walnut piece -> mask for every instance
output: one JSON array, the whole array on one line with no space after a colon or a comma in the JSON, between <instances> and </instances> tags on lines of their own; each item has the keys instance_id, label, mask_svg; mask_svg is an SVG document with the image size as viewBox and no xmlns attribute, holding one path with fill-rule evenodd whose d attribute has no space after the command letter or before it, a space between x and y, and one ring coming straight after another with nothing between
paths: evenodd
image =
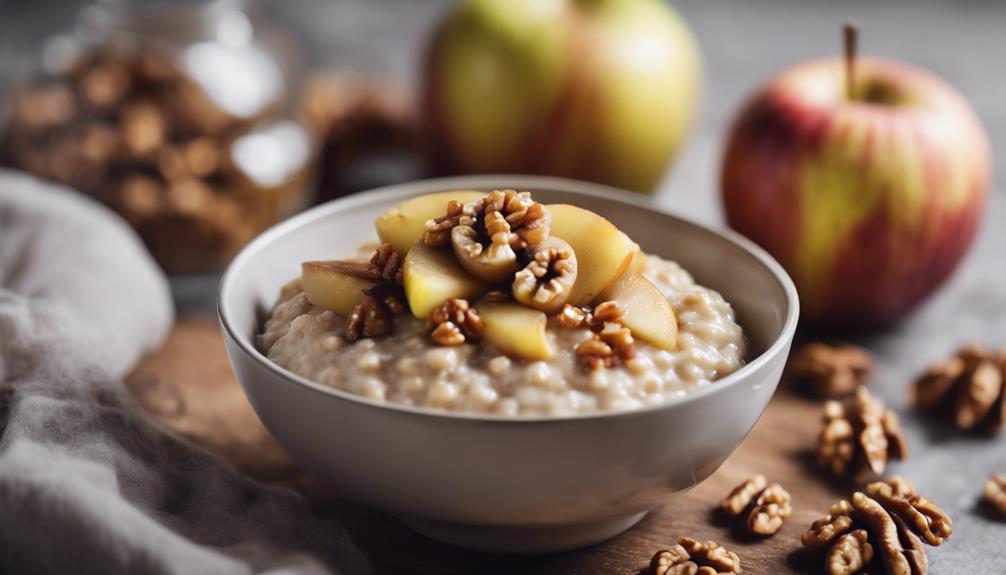
<instances>
[{"instance_id":1,"label":"walnut piece","mask_svg":"<svg viewBox=\"0 0 1006 575\"><path fill-rule=\"evenodd\" d=\"M461 201L452 200L448 203L446 214L426 223L426 228L423 235L423 240L426 245L433 247L445 247L450 244L451 236L451 230L459 224L464 205Z\"/></svg>"},{"instance_id":2,"label":"walnut piece","mask_svg":"<svg viewBox=\"0 0 1006 575\"><path fill-rule=\"evenodd\" d=\"M750 534L764 536L772 535L780 529L784 521L792 515L791 499L789 494L778 482L768 485L764 476L759 474L750 478L732 490L723 503L723 511L732 517L744 516L744 525Z\"/></svg>"},{"instance_id":3,"label":"walnut piece","mask_svg":"<svg viewBox=\"0 0 1006 575\"><path fill-rule=\"evenodd\" d=\"M921 410L949 416L955 425L963 431L983 429L998 432L1006 426L1006 348L994 353L977 346L965 346L952 357L932 365L913 384L914 405Z\"/></svg>"},{"instance_id":4,"label":"walnut piece","mask_svg":"<svg viewBox=\"0 0 1006 575\"><path fill-rule=\"evenodd\" d=\"M856 480L867 474L883 475L888 459L903 459L907 457L908 446L896 414L885 408L883 403L871 395L865 387L859 387L854 396L841 401L828 401L824 410L824 425L818 439L817 458L820 465L835 475L852 475Z\"/></svg>"},{"instance_id":5,"label":"walnut piece","mask_svg":"<svg viewBox=\"0 0 1006 575\"><path fill-rule=\"evenodd\" d=\"M873 366L873 359L871 354L863 348L848 344L829 345L824 343L811 343L804 346L787 367L787 377L798 384L802 388L822 397L841 397L851 394L859 387L868 384L872 376Z\"/></svg>"},{"instance_id":6,"label":"walnut piece","mask_svg":"<svg viewBox=\"0 0 1006 575\"><path fill-rule=\"evenodd\" d=\"M927 572L928 564L924 549L924 542L937 547L952 534L952 521L938 505L916 493L913 486L906 479L896 476L887 481L871 483L864 490L853 493L850 502L843 501L833 506L828 516L813 523L801 540L808 549L825 550L825 571L830 575L848 575L881 572L906 575L922 575Z\"/></svg>"},{"instance_id":7,"label":"walnut piece","mask_svg":"<svg viewBox=\"0 0 1006 575\"><path fill-rule=\"evenodd\" d=\"M347 318L343 328L344 336L347 341L354 342L362 337L371 338L389 333L392 328L392 313L378 295L371 292L373 288L363 291L359 300Z\"/></svg>"},{"instance_id":8,"label":"walnut piece","mask_svg":"<svg viewBox=\"0 0 1006 575\"><path fill-rule=\"evenodd\" d=\"M453 298L448 300L434 310L427 321L431 331L431 339L437 344L443 346L457 346L469 341L480 341L485 330L484 322L475 309L470 306L468 300Z\"/></svg>"},{"instance_id":9,"label":"walnut piece","mask_svg":"<svg viewBox=\"0 0 1006 575\"><path fill-rule=\"evenodd\" d=\"M739 557L713 541L702 542L683 536L678 538L676 545L668 549L659 551L653 556L644 574L648 575L729 575L742 573L741 565Z\"/></svg>"},{"instance_id":10,"label":"walnut piece","mask_svg":"<svg viewBox=\"0 0 1006 575\"><path fill-rule=\"evenodd\" d=\"M522 304L550 313L558 312L568 300L577 277L577 260L572 248L563 240L553 237L528 248L529 262L526 267L516 273L512 286L512 291L515 299Z\"/></svg>"},{"instance_id":11,"label":"walnut piece","mask_svg":"<svg viewBox=\"0 0 1006 575\"><path fill-rule=\"evenodd\" d=\"M1006 474L995 474L986 480L984 487L984 500L988 506L998 512L1004 518L1006 518Z\"/></svg>"},{"instance_id":12,"label":"walnut piece","mask_svg":"<svg viewBox=\"0 0 1006 575\"><path fill-rule=\"evenodd\" d=\"M826 562L826 570L833 575L850 575L862 571L873 558L873 548L868 541L868 531L861 529L857 529L838 538L836 542L828 552Z\"/></svg>"}]
</instances>

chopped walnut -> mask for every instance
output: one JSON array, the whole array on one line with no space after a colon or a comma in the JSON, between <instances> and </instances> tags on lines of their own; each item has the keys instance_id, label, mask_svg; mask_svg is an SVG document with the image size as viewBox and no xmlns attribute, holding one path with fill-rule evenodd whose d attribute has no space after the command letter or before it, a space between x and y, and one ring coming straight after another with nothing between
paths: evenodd
<instances>
[{"instance_id":1,"label":"chopped walnut","mask_svg":"<svg viewBox=\"0 0 1006 575\"><path fill-rule=\"evenodd\" d=\"M857 529L838 538L836 542L828 552L826 562L826 570L833 575L850 575L861 572L870 562L873 557L873 548L868 541L868 531L861 529Z\"/></svg>"},{"instance_id":2,"label":"chopped walnut","mask_svg":"<svg viewBox=\"0 0 1006 575\"><path fill-rule=\"evenodd\" d=\"M916 381L913 387L914 403L921 410L949 414L958 429L966 431L983 428L999 432L1006 424L1006 348L994 354L977 346L968 346L958 351L955 356L930 366Z\"/></svg>"},{"instance_id":3,"label":"chopped walnut","mask_svg":"<svg viewBox=\"0 0 1006 575\"><path fill-rule=\"evenodd\" d=\"M567 242L553 237L527 249L531 260L526 267L516 273L512 286L512 291L516 300L525 305L550 313L560 310L570 295L577 276L577 262L575 254Z\"/></svg>"},{"instance_id":4,"label":"chopped walnut","mask_svg":"<svg viewBox=\"0 0 1006 575\"><path fill-rule=\"evenodd\" d=\"M432 247L444 247L450 244L451 234L451 230L459 224L464 206L462 202L456 200L448 202L446 214L427 222L423 237L424 243Z\"/></svg>"},{"instance_id":5,"label":"chopped walnut","mask_svg":"<svg viewBox=\"0 0 1006 575\"><path fill-rule=\"evenodd\" d=\"M551 217L544 207L532 200L528 192L517 192L513 190L496 190L484 197L463 206L457 222L445 224L450 227L450 243L459 262L468 273L489 282L503 282L509 280L517 270L517 251L543 242L550 234ZM449 217L440 224L452 221ZM440 241L436 236L431 241ZM435 219L432 230L437 224Z\"/></svg>"},{"instance_id":6,"label":"chopped walnut","mask_svg":"<svg viewBox=\"0 0 1006 575\"><path fill-rule=\"evenodd\" d=\"M803 537L803 546L812 549L828 549L825 555L825 568L828 575L850 575L861 573L882 571L907 575L921 575L927 571L927 563L923 543L938 546L953 533L951 520L941 508L931 501L918 495L908 481L896 476L889 481L872 483L864 491L853 493L850 502L843 501L833 506L828 517L813 523Z\"/></svg>"},{"instance_id":7,"label":"chopped walnut","mask_svg":"<svg viewBox=\"0 0 1006 575\"><path fill-rule=\"evenodd\" d=\"M1002 474L995 474L986 480L984 487L984 500L991 508L995 510L1004 518L1006 518L1006 475Z\"/></svg>"},{"instance_id":8,"label":"chopped walnut","mask_svg":"<svg viewBox=\"0 0 1006 575\"><path fill-rule=\"evenodd\" d=\"M659 551L653 556L644 574L648 575L729 575L742 573L739 557L713 541L702 542L683 536L678 538L678 544L668 549Z\"/></svg>"},{"instance_id":9,"label":"chopped walnut","mask_svg":"<svg viewBox=\"0 0 1006 575\"><path fill-rule=\"evenodd\" d=\"M428 324L431 329L431 337L434 342L443 346L457 346L469 341L480 341L485 330L484 322L475 309L471 308L467 300L454 298L448 300L434 310L428 320Z\"/></svg>"},{"instance_id":10,"label":"chopped walnut","mask_svg":"<svg viewBox=\"0 0 1006 575\"><path fill-rule=\"evenodd\" d=\"M395 252L390 243L383 243L374 253L370 261L371 268L378 273L382 281L388 284L399 285L403 284L402 267L404 260L401 254Z\"/></svg>"},{"instance_id":11,"label":"chopped walnut","mask_svg":"<svg viewBox=\"0 0 1006 575\"><path fill-rule=\"evenodd\" d=\"M751 534L765 536L774 534L781 528L783 521L792 515L791 499L789 493L777 483L768 486L764 476L759 474L750 478L734 489L724 500L723 509L727 514L735 517L745 515L744 525Z\"/></svg>"},{"instance_id":12,"label":"chopped walnut","mask_svg":"<svg viewBox=\"0 0 1006 575\"><path fill-rule=\"evenodd\" d=\"M354 342L363 337L369 338L384 335L392 330L392 313L387 306L384 300L369 290L363 290L360 299L346 319L343 330L347 341Z\"/></svg>"},{"instance_id":13,"label":"chopped walnut","mask_svg":"<svg viewBox=\"0 0 1006 575\"><path fill-rule=\"evenodd\" d=\"M801 387L821 397L839 397L851 394L860 386L869 384L873 369L873 359L870 353L860 347L848 344L830 345L822 343L810 343L802 348L791 361L787 368L787 378L795 382Z\"/></svg>"},{"instance_id":14,"label":"chopped walnut","mask_svg":"<svg viewBox=\"0 0 1006 575\"><path fill-rule=\"evenodd\" d=\"M623 311L615 301L605 301L592 308L579 308L566 304L558 315L559 321L564 325L571 328L586 327L594 332L591 338L583 341L575 348L575 353L584 367L589 370L612 367L619 362L624 362L637 356L635 342L630 329L620 324Z\"/></svg>"},{"instance_id":15,"label":"chopped walnut","mask_svg":"<svg viewBox=\"0 0 1006 575\"><path fill-rule=\"evenodd\" d=\"M835 475L851 474L856 478L871 472L878 476L883 474L889 459L903 459L907 457L907 443L895 413L885 408L883 403L871 395L865 387L859 387L855 395L843 401L830 401L825 405L824 426L819 436L817 454L818 463Z\"/></svg>"}]
</instances>

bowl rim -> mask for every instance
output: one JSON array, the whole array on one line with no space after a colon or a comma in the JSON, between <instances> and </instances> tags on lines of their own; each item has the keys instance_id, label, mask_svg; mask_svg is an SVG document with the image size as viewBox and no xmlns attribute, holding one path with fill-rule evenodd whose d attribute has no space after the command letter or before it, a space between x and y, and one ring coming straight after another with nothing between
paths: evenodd
<instances>
[{"instance_id":1,"label":"bowl rim","mask_svg":"<svg viewBox=\"0 0 1006 575\"><path fill-rule=\"evenodd\" d=\"M423 179L371 189L318 205L278 223L261 233L240 250L228 265L218 285L217 298L217 317L227 336L254 362L279 376L284 383L299 385L329 397L352 402L362 407L397 412L405 415L506 425L523 424L549 424L580 420L637 417L657 411L675 409L738 384L784 351L793 339L799 318L799 299L795 285L785 270L770 254L750 240L729 229L716 229L700 224L666 209L655 207L648 197L605 185L558 177L498 174ZM767 269L784 294L787 306L784 323L778 335L762 353L733 373L688 392L682 397L659 404L633 409L565 415L503 416L488 413L443 411L378 401L321 384L292 372L269 359L254 346L248 337L238 332L227 315L223 301L238 267L275 239L295 229L349 208L382 200L405 199L422 194L454 189L477 188L537 188L575 193L622 203L670 217L741 249Z\"/></svg>"}]
</instances>

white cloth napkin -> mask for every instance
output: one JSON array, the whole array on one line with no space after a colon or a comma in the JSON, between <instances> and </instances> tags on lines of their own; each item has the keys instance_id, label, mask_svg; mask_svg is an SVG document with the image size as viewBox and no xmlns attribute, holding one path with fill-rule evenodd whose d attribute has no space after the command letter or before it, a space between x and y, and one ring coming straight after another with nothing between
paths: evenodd
<instances>
[{"instance_id":1,"label":"white cloth napkin","mask_svg":"<svg viewBox=\"0 0 1006 575\"><path fill-rule=\"evenodd\" d=\"M259 485L243 477L225 462L155 427L134 405L120 380L141 356L159 346L171 325L173 312L167 283L132 231L114 214L77 194L12 172L0 170L0 573L136 573L141 574L358 573L370 570L339 525L313 519L307 501L293 492Z\"/></svg>"}]
</instances>

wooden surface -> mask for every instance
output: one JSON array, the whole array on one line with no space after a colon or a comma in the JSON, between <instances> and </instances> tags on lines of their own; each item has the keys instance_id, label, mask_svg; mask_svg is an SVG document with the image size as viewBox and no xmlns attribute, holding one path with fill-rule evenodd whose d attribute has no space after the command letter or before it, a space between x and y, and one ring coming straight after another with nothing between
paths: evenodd
<instances>
[{"instance_id":1,"label":"wooden surface","mask_svg":"<svg viewBox=\"0 0 1006 575\"><path fill-rule=\"evenodd\" d=\"M574 552L531 558L493 556L456 549L415 534L392 517L345 502L295 465L262 427L232 375L215 319L207 316L182 317L163 349L143 362L128 379L128 385L144 409L162 425L226 457L245 472L264 481L289 484L310 498L318 515L338 519L373 562L377 573L458 573L599 574L610 575L635 573L657 549L668 545L677 535L716 539L741 556L745 573L767 574L804 572L807 567L799 548L799 537L807 526L848 489L823 479L815 470L811 453L819 426L819 404L781 389L748 439L712 478L652 513L631 531L598 546ZM784 485L794 497L794 515L776 536L757 541L733 531L717 511L720 501L733 486L757 471Z\"/></svg>"}]
</instances>

